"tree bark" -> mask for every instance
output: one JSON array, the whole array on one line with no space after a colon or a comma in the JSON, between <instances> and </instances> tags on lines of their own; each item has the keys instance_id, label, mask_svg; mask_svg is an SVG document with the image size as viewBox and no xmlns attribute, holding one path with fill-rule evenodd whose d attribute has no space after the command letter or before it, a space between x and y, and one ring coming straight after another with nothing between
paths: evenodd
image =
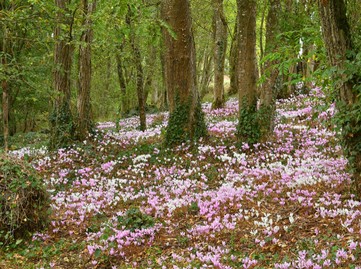
<instances>
[{"instance_id":1,"label":"tree bark","mask_svg":"<svg viewBox=\"0 0 361 269\"><path fill-rule=\"evenodd\" d=\"M128 110L126 98L126 84L127 86L126 81L124 76L123 67L123 62L120 54L123 49L123 45L122 45L118 47L119 52L116 53L117 72L118 78L121 94L121 113L123 117L127 112Z\"/></svg>"},{"instance_id":2,"label":"tree bark","mask_svg":"<svg viewBox=\"0 0 361 269\"><path fill-rule=\"evenodd\" d=\"M192 25L189 0L165 0L162 6L162 17L176 35L174 39L167 29L163 29L165 48L165 64L166 84L169 100L170 117L167 129L166 142L169 145L179 144L187 140L193 140L206 135L206 129L200 104L196 82L196 65L195 48L192 30Z\"/></svg>"},{"instance_id":3,"label":"tree bark","mask_svg":"<svg viewBox=\"0 0 361 269\"><path fill-rule=\"evenodd\" d=\"M7 152L9 148L8 144L9 130L9 94L8 83L5 78L2 82L2 89L3 91L2 96L2 100L3 120L3 128L4 144L4 148L5 152Z\"/></svg>"},{"instance_id":4,"label":"tree bark","mask_svg":"<svg viewBox=\"0 0 361 269\"><path fill-rule=\"evenodd\" d=\"M361 195L361 134L360 121L354 113L348 113L355 111L354 104L360 102L356 92L352 90L356 80L359 81L360 77L355 77L347 79L341 75L342 81L337 87L338 109L343 117L341 124L342 130L342 140L345 154L349 161L349 164L352 169L352 188L360 199ZM333 0L323 1L319 0L318 4L321 21L323 38L327 52L328 59L331 65L336 67L340 70L345 70L345 60L353 60L347 58L347 52L352 50L353 48L349 23L346 14L346 8L343 0Z\"/></svg>"},{"instance_id":5,"label":"tree bark","mask_svg":"<svg viewBox=\"0 0 361 269\"><path fill-rule=\"evenodd\" d=\"M237 0L238 8L238 57L237 72L239 95L239 108L241 111L244 106L250 107L256 105L256 99L257 87L256 83L257 75L256 52L256 0Z\"/></svg>"},{"instance_id":6,"label":"tree bark","mask_svg":"<svg viewBox=\"0 0 361 269\"><path fill-rule=\"evenodd\" d=\"M88 136L92 129L91 102L90 104L91 81L92 74L91 57L91 46L93 38L92 20L91 17L94 12L96 8L96 0L91 0L90 2L87 0L82 0L83 16L83 20L82 24L83 30L80 40L81 44L79 47L79 70L78 87L77 110L78 115L77 120L77 138L81 141L85 140Z\"/></svg>"},{"instance_id":7,"label":"tree bark","mask_svg":"<svg viewBox=\"0 0 361 269\"><path fill-rule=\"evenodd\" d=\"M6 26L5 25L3 30L4 30L3 34L4 36L2 42L2 47L1 62L3 66L4 77L1 83L3 93L2 94L2 114L3 129L4 143L4 147L5 153L8 151L9 147L8 148L9 126L9 87L6 75L7 61L7 31L8 31Z\"/></svg>"},{"instance_id":8,"label":"tree bark","mask_svg":"<svg viewBox=\"0 0 361 269\"><path fill-rule=\"evenodd\" d=\"M273 122L275 111L275 106L274 101L275 97L275 93L274 93L276 81L279 74L278 69L273 67L279 62L277 60L265 62L262 69L264 75L266 79L260 88L260 112L262 115L261 131L263 138L266 138L273 129ZM279 12L281 8L280 0L270 0L270 4L268 13L266 21L266 34L265 55L277 52L277 42L276 37L279 32Z\"/></svg>"},{"instance_id":9,"label":"tree bark","mask_svg":"<svg viewBox=\"0 0 361 269\"><path fill-rule=\"evenodd\" d=\"M230 87L228 95L232 95L238 93L238 80L237 73L236 68L237 70L238 56L238 15L236 21L234 28L234 34L231 43L229 60L230 64L230 69L229 73L230 77Z\"/></svg>"},{"instance_id":10,"label":"tree bark","mask_svg":"<svg viewBox=\"0 0 361 269\"><path fill-rule=\"evenodd\" d=\"M270 0L270 5L267 17L266 26L266 37L265 54L273 53L277 51L277 42L276 37L279 32L279 25L278 20L279 16L278 13L281 8L280 0ZM279 72L277 68L272 67L277 64L277 61L267 61L264 65L264 72L266 72L266 79L261 88L260 100L261 106L269 107L274 105L274 95L273 91Z\"/></svg>"},{"instance_id":11,"label":"tree bark","mask_svg":"<svg viewBox=\"0 0 361 269\"><path fill-rule=\"evenodd\" d=\"M57 95L55 101L53 114L51 118L51 129L50 148L55 149L61 147L68 146L73 139L74 134L74 130L72 116L70 108L71 88L71 70L74 47L72 43L72 29L73 18L65 15L65 13L69 13L68 6L70 2L69 0L55 0L55 4L58 10L56 16L56 25L54 31L55 46L54 51L54 63L55 67L54 74L54 89ZM68 28L66 33L62 30L64 27Z\"/></svg>"},{"instance_id":12,"label":"tree bark","mask_svg":"<svg viewBox=\"0 0 361 269\"><path fill-rule=\"evenodd\" d=\"M213 29L214 39L214 80L214 100L212 106L214 108L219 108L223 107L224 101L224 71L225 59L227 44L227 23L224 15L223 6L223 0L213 0L213 7L214 11L213 18L213 24L214 30Z\"/></svg>"},{"instance_id":13,"label":"tree bark","mask_svg":"<svg viewBox=\"0 0 361 269\"><path fill-rule=\"evenodd\" d=\"M259 138L258 124L256 115L257 97L257 74L256 51L256 0L237 0L238 14L237 12L238 20L238 56L237 73L239 96L239 109L240 117L238 129L238 135L241 140L252 143L256 142Z\"/></svg>"},{"instance_id":14,"label":"tree bark","mask_svg":"<svg viewBox=\"0 0 361 269\"><path fill-rule=\"evenodd\" d=\"M142 63L142 59L140 50L135 34L134 30L133 19L134 15L131 10L131 8L128 4L128 12L127 16L126 21L130 29L130 44L132 49L133 57L136 69L136 85L137 91L138 103L140 122L140 130L145 132L146 128L146 118L145 105L146 103L144 91L144 75Z\"/></svg>"},{"instance_id":15,"label":"tree bark","mask_svg":"<svg viewBox=\"0 0 361 269\"><path fill-rule=\"evenodd\" d=\"M202 71L200 77L199 81L200 95L200 99L202 99L209 91L209 87L211 80L212 74L211 76L212 58L212 52L206 47L204 50L202 60L201 58L200 64L199 64Z\"/></svg>"}]
</instances>

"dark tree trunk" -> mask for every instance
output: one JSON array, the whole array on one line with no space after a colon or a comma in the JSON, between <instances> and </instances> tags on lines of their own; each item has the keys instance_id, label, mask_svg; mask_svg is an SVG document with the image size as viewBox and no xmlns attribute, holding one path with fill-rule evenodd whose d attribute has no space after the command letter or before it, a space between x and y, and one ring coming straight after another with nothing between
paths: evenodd
<instances>
[{"instance_id":1,"label":"dark tree trunk","mask_svg":"<svg viewBox=\"0 0 361 269\"><path fill-rule=\"evenodd\" d=\"M121 44L118 49L118 52L115 54L116 56L117 72L118 78L121 94L121 113L123 117L126 113L127 113L128 109L126 97L126 90L127 86L123 69L123 62L121 56L121 54L123 50L123 44Z\"/></svg>"},{"instance_id":2,"label":"dark tree trunk","mask_svg":"<svg viewBox=\"0 0 361 269\"><path fill-rule=\"evenodd\" d=\"M4 144L4 148L5 152L7 152L9 148L8 146L9 128L9 94L8 83L5 78L2 82L2 91L3 89L2 97L2 101L3 121L3 128ZM4 65L4 60L3 63Z\"/></svg>"},{"instance_id":3,"label":"dark tree trunk","mask_svg":"<svg viewBox=\"0 0 361 269\"><path fill-rule=\"evenodd\" d=\"M341 123L343 144L346 156L352 169L352 188L357 194L360 199L361 195L361 135L360 120L349 111L354 111L354 104L360 101L353 89L355 82L360 80L359 76L347 80L346 77L342 77L343 82L337 85L338 109L344 118ZM319 1L319 9L322 27L323 37L327 52L328 59L331 65L336 67L340 70L344 70L347 57L347 52L353 49L349 24L346 14L346 8L343 0L330 0L326 1Z\"/></svg>"},{"instance_id":4,"label":"dark tree trunk","mask_svg":"<svg viewBox=\"0 0 361 269\"><path fill-rule=\"evenodd\" d=\"M133 43L132 48L134 55L134 59L136 64L137 76L137 80L136 84L138 100L139 111L140 123L140 130L145 132L146 128L146 115L145 108L146 100L145 102L144 83L144 76L142 62L140 51L139 47L132 42Z\"/></svg>"},{"instance_id":5,"label":"dark tree trunk","mask_svg":"<svg viewBox=\"0 0 361 269\"><path fill-rule=\"evenodd\" d=\"M96 0L91 0L91 3L87 0L82 0L83 16L82 28L84 29L80 38L81 44L79 47L79 73L77 107L77 111L78 115L77 120L77 138L81 141L85 140L88 136L92 129L92 122L90 97L91 87L92 68L91 65L91 47L93 36L92 21L91 17L96 7Z\"/></svg>"},{"instance_id":6,"label":"dark tree trunk","mask_svg":"<svg viewBox=\"0 0 361 269\"><path fill-rule=\"evenodd\" d=\"M4 76L1 82L2 92L2 116L3 130L4 148L6 154L9 149L9 127L10 105L10 90L7 71L8 67L8 58L11 53L9 47L9 31L7 26L3 24L3 38L1 41L1 62L3 70L3 74ZM12 5L7 6L5 3L2 7L2 9L13 9Z\"/></svg>"},{"instance_id":7,"label":"dark tree trunk","mask_svg":"<svg viewBox=\"0 0 361 269\"><path fill-rule=\"evenodd\" d=\"M210 50L206 47L204 50L202 59L201 60L199 65L200 65L201 72L199 81L200 95L200 99L202 99L208 92L209 94L209 87L211 80L212 74L211 76L212 58L212 54Z\"/></svg>"},{"instance_id":8,"label":"dark tree trunk","mask_svg":"<svg viewBox=\"0 0 361 269\"><path fill-rule=\"evenodd\" d=\"M256 142L259 138L258 124L256 115L257 97L257 74L256 51L256 0L237 0L238 14L237 12L238 20L238 56L237 73L239 96L239 107L240 119L238 129L238 135L241 140L252 143Z\"/></svg>"},{"instance_id":9,"label":"dark tree trunk","mask_svg":"<svg viewBox=\"0 0 361 269\"><path fill-rule=\"evenodd\" d=\"M227 44L227 23L224 15L223 8L223 0L213 0L213 10L214 8L213 20L214 48L213 53L214 51L214 100L212 106L214 108L221 108L224 103L224 71L225 59Z\"/></svg>"},{"instance_id":10,"label":"dark tree trunk","mask_svg":"<svg viewBox=\"0 0 361 269\"><path fill-rule=\"evenodd\" d=\"M73 139L74 134L74 130L72 116L70 108L71 88L71 71L73 54L74 48L72 42L72 34L71 27L72 29L73 18L69 16L65 16L65 13L69 13L68 6L70 0L55 0L55 3L58 10L56 17L56 26L54 30L55 47L54 50L54 62L55 66L54 75L54 89L57 95L55 101L53 114L51 118L51 129L50 148L55 149L61 147L68 146ZM66 26L67 32L62 31Z\"/></svg>"},{"instance_id":11,"label":"dark tree trunk","mask_svg":"<svg viewBox=\"0 0 361 269\"><path fill-rule=\"evenodd\" d=\"M164 29L165 53L165 65L166 83L169 99L170 117L167 129L166 142L169 145L179 144L187 140L193 140L206 135L206 128L203 117L196 84L196 65L195 48L192 30L192 25L190 9L190 5L188 0L167 0L163 2L162 11L162 17L169 25L176 35L175 40L166 29Z\"/></svg>"},{"instance_id":12,"label":"dark tree trunk","mask_svg":"<svg viewBox=\"0 0 361 269\"><path fill-rule=\"evenodd\" d=\"M145 107L146 103L144 91L144 75L142 63L142 59L138 41L135 36L133 19L134 15L131 10L131 8L128 4L128 12L126 20L128 25L130 29L130 44L132 49L133 57L136 69L136 86L138 99L138 103L140 122L140 130L145 132L146 128L146 116Z\"/></svg>"},{"instance_id":13,"label":"dark tree trunk","mask_svg":"<svg viewBox=\"0 0 361 269\"><path fill-rule=\"evenodd\" d=\"M238 93L238 80L237 73L236 68L237 70L238 56L238 17L237 17L234 29L234 34L231 43L229 60L230 64L230 69L229 73L230 77L230 86L229 93L227 94L232 95Z\"/></svg>"},{"instance_id":14,"label":"dark tree trunk","mask_svg":"<svg viewBox=\"0 0 361 269\"><path fill-rule=\"evenodd\" d=\"M9 86L6 75L7 63L7 41L8 43L7 37L7 33L8 31L6 26L4 26L3 29L3 37L1 49L1 63L3 67L4 77L1 83L3 93L2 94L2 117L3 127L4 145L4 149L6 153L9 149L8 145L9 129Z\"/></svg>"},{"instance_id":15,"label":"dark tree trunk","mask_svg":"<svg viewBox=\"0 0 361 269\"><path fill-rule=\"evenodd\" d=\"M160 60L161 64L162 82L162 92L160 106L162 110L163 110L167 109L169 105L168 100L168 96L166 84L166 80L165 61L165 57L166 57L165 53L165 49L163 40L161 41ZM163 31L165 31L164 28ZM165 34L164 32L163 35Z\"/></svg>"}]
</instances>

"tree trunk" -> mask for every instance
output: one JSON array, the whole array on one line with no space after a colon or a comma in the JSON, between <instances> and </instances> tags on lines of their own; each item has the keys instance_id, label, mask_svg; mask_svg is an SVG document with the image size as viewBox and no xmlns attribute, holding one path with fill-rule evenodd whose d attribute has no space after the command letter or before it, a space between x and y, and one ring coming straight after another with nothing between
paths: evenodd
<instances>
[{"instance_id":1,"label":"tree trunk","mask_svg":"<svg viewBox=\"0 0 361 269\"><path fill-rule=\"evenodd\" d=\"M9 128L9 94L8 83L5 78L2 82L2 89L3 91L2 96L2 100L3 120L3 128L4 144L4 148L5 152L7 152L9 148L8 146ZM4 61L3 59L3 63L4 65Z\"/></svg>"},{"instance_id":2,"label":"tree trunk","mask_svg":"<svg viewBox=\"0 0 361 269\"><path fill-rule=\"evenodd\" d=\"M214 11L213 18L213 23L214 31L213 29L214 39L214 93L214 101L212 105L213 108L219 108L223 107L224 101L224 68L226 51L227 43L227 23L224 15L223 8L223 0L213 0L213 7Z\"/></svg>"},{"instance_id":3,"label":"tree trunk","mask_svg":"<svg viewBox=\"0 0 361 269\"><path fill-rule=\"evenodd\" d=\"M72 42L72 34L71 30L73 21L73 17L65 16L65 13L69 13L68 7L70 0L55 0L55 4L58 9L56 16L56 26L54 30L55 47L54 50L54 62L55 66L54 75L54 89L57 95L55 101L53 114L51 118L51 129L50 148L55 149L69 145L73 139L74 131L72 116L70 108L71 88L71 74L72 60L74 48ZM66 27L68 31L65 34L63 30Z\"/></svg>"},{"instance_id":4,"label":"tree trunk","mask_svg":"<svg viewBox=\"0 0 361 269\"><path fill-rule=\"evenodd\" d=\"M1 51L1 63L3 67L4 77L1 83L3 93L2 94L2 114L3 127L4 145L4 149L6 153L9 149L8 145L9 129L9 87L6 75L7 61L7 28L8 27L4 26L4 30Z\"/></svg>"},{"instance_id":5,"label":"tree trunk","mask_svg":"<svg viewBox=\"0 0 361 269\"><path fill-rule=\"evenodd\" d=\"M229 60L230 64L230 69L229 73L230 77L230 88L228 94L231 95L238 93L238 80L237 73L236 68L237 70L238 56L238 15L237 17L234 29L234 34L231 43Z\"/></svg>"},{"instance_id":6,"label":"tree trunk","mask_svg":"<svg viewBox=\"0 0 361 269\"><path fill-rule=\"evenodd\" d=\"M256 0L237 0L238 14L237 12L238 20L238 57L237 72L239 95L239 107L240 119L238 129L238 135L241 140L251 143L257 142L259 138L259 128L256 115L257 97L256 98L257 90L257 75L256 52Z\"/></svg>"},{"instance_id":7,"label":"tree trunk","mask_svg":"<svg viewBox=\"0 0 361 269\"><path fill-rule=\"evenodd\" d=\"M341 123L342 131L342 140L346 157L348 158L350 167L352 168L352 188L357 194L359 199L361 196L361 135L360 120L357 118L359 113L350 113L355 111L354 105L359 102L357 95L353 90L354 81L359 81L360 77L354 77L350 79L346 79L346 77L341 77L343 82L337 85L338 95L338 109L343 118ZM344 70L347 57L346 53L353 49L349 24L346 14L346 8L343 0L330 0L326 1L319 1L319 9L322 27L323 38L327 52L328 59L331 65L336 67L340 70Z\"/></svg>"},{"instance_id":8,"label":"tree trunk","mask_svg":"<svg viewBox=\"0 0 361 269\"><path fill-rule=\"evenodd\" d=\"M277 42L276 37L279 32L279 25L278 20L279 16L278 13L281 7L280 0L270 0L270 6L267 17L266 26L266 39L265 54L273 53L277 51ZM266 80L263 84L261 88L261 92L260 99L261 105L268 106L273 106L274 101L274 97L273 90L279 72L277 68L272 67L278 63L274 61L267 61L264 65L264 70L266 73Z\"/></svg>"},{"instance_id":9,"label":"tree trunk","mask_svg":"<svg viewBox=\"0 0 361 269\"><path fill-rule=\"evenodd\" d=\"M170 117L167 129L166 138L166 143L169 145L179 144L185 141L197 139L206 135L206 127L204 121L196 85L196 65L195 48L192 30L192 25L189 0L165 0L162 6L162 16L175 34L177 38L173 38L165 28L163 32L165 45L165 62L166 84L169 98L170 110Z\"/></svg>"},{"instance_id":10,"label":"tree trunk","mask_svg":"<svg viewBox=\"0 0 361 269\"><path fill-rule=\"evenodd\" d=\"M202 59L200 63L201 69L202 70L199 81L200 95L200 99L202 99L209 91L209 86L211 81L211 77L212 55L211 51L206 47L204 51Z\"/></svg>"},{"instance_id":11,"label":"tree trunk","mask_svg":"<svg viewBox=\"0 0 361 269\"><path fill-rule=\"evenodd\" d=\"M275 105L274 103L275 95L274 91L277 78L279 74L278 69L273 67L279 62L277 61L266 61L262 69L266 78L264 82L260 88L260 111L262 114L262 121L261 126L262 132L262 136L265 137L273 130L273 121L275 110ZM279 12L281 8L280 0L270 0L270 5L267 17L266 24L266 34L265 55L277 52L277 42L276 37L279 32Z\"/></svg>"},{"instance_id":12,"label":"tree trunk","mask_svg":"<svg viewBox=\"0 0 361 269\"><path fill-rule=\"evenodd\" d=\"M123 62L121 56L121 54L123 50L123 44L121 44L118 48L118 52L114 55L116 56L117 72L118 78L121 94L121 113L123 117L126 113L127 113L128 109L126 97L126 92L127 84L124 75L123 68Z\"/></svg>"},{"instance_id":13,"label":"tree trunk","mask_svg":"<svg viewBox=\"0 0 361 269\"><path fill-rule=\"evenodd\" d=\"M91 0L91 3L87 0L82 0L83 14L83 20L82 24L83 30L80 40L81 44L79 47L79 73L77 107L77 111L78 115L77 120L77 138L81 141L85 140L88 136L92 129L91 108L90 98L92 69L91 66L91 45L93 37L92 21L91 17L94 12L96 8L96 0Z\"/></svg>"},{"instance_id":14,"label":"tree trunk","mask_svg":"<svg viewBox=\"0 0 361 269\"><path fill-rule=\"evenodd\" d=\"M142 63L142 59L140 50L135 34L134 30L133 19L134 15L131 10L131 8L128 4L128 12L127 16L126 21L130 29L130 42L132 50L133 56L134 61L136 69L136 86L138 99L138 103L140 122L140 130L145 132L146 128L146 118L145 105L146 103L144 91L144 75Z\"/></svg>"}]
</instances>

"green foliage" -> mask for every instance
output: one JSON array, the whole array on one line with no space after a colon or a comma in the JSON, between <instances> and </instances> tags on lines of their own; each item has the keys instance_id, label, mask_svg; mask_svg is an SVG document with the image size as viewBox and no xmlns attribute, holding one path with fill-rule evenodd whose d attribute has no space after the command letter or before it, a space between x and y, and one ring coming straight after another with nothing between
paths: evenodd
<instances>
[{"instance_id":1,"label":"green foliage","mask_svg":"<svg viewBox=\"0 0 361 269\"><path fill-rule=\"evenodd\" d=\"M155 222L154 218L148 215L141 212L139 208L133 207L126 212L124 216L118 216L118 228L124 227L123 226L132 231L134 231L138 229L142 229L152 227L154 226Z\"/></svg>"},{"instance_id":2,"label":"green foliage","mask_svg":"<svg viewBox=\"0 0 361 269\"><path fill-rule=\"evenodd\" d=\"M44 186L42 181L31 166L23 161L5 156L0 156L0 233L0 247L11 246L16 246L22 242L22 240L29 237L31 233L45 227L47 225L50 206L50 202L48 194Z\"/></svg>"},{"instance_id":3,"label":"green foliage","mask_svg":"<svg viewBox=\"0 0 361 269\"><path fill-rule=\"evenodd\" d=\"M24 131L33 130L38 127L44 127L45 119L42 115L48 111L49 86L51 88L51 79L47 79L51 74L51 56L49 42L52 37L48 34L53 30L46 13L50 12L52 4L45 1L39 1L35 6L34 1L21 0L23 1L5 1L2 5L0 20L1 27L0 36L1 49L0 56L6 58L6 64L0 64L0 80L7 80L10 91L10 124Z\"/></svg>"},{"instance_id":4,"label":"green foliage","mask_svg":"<svg viewBox=\"0 0 361 269\"><path fill-rule=\"evenodd\" d=\"M200 209L197 202L196 201L192 201L189 207L188 208L188 213L194 215L198 214L200 210Z\"/></svg>"},{"instance_id":5,"label":"green foliage","mask_svg":"<svg viewBox=\"0 0 361 269\"><path fill-rule=\"evenodd\" d=\"M249 106L247 101L245 97L242 102L243 102L242 108L239 113L239 122L237 128L237 136L241 142L245 142L251 144L258 143L261 137L261 130L259 122L259 115L256 109L256 105L250 106Z\"/></svg>"}]
</instances>

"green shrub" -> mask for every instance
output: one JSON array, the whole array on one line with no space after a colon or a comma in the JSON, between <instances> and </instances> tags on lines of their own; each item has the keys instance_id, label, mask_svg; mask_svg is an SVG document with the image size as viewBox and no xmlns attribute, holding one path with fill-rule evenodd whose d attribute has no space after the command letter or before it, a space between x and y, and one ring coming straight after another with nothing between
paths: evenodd
<instances>
[{"instance_id":1,"label":"green shrub","mask_svg":"<svg viewBox=\"0 0 361 269\"><path fill-rule=\"evenodd\" d=\"M11 157L0 155L0 247L18 242L31 236L32 232L36 231L45 227L48 221L48 217L50 210L50 203L49 196L44 187L41 178L37 175L35 170L28 164L21 160Z\"/></svg>"},{"instance_id":2,"label":"green shrub","mask_svg":"<svg viewBox=\"0 0 361 269\"><path fill-rule=\"evenodd\" d=\"M134 207L129 209L124 216L118 216L118 227L126 226L125 227L125 228L135 232L136 229L142 229L146 228L153 227L155 223L154 218L148 215L141 212L139 208Z\"/></svg>"}]
</instances>

